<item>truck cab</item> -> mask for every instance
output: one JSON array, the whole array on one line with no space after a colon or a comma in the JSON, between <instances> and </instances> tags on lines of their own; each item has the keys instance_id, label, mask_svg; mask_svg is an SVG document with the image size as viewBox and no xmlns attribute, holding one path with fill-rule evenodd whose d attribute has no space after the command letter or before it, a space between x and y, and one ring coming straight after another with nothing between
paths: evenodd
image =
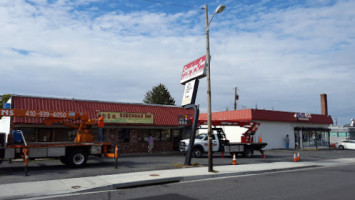
<instances>
[{"instance_id":1,"label":"truck cab","mask_svg":"<svg viewBox=\"0 0 355 200\"><path fill-rule=\"evenodd\" d=\"M192 155L197 158L198 158L202 157L203 153L208 152L208 130L203 128L199 130L199 134L195 136L194 146L192 150ZM228 139L227 141L224 133L222 128L213 128L212 131L212 151L215 152L222 151L225 144L228 143ZM185 139L180 141L179 146L179 150L184 153L187 153L190 140L191 139Z\"/></svg>"}]
</instances>

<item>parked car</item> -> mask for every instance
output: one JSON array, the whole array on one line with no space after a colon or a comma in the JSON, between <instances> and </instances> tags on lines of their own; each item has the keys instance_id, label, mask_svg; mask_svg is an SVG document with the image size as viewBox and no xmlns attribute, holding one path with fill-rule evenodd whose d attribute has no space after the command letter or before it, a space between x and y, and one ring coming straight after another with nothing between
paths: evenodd
<instances>
[{"instance_id":1,"label":"parked car","mask_svg":"<svg viewBox=\"0 0 355 200\"><path fill-rule=\"evenodd\" d=\"M347 149L351 149L355 150L355 140L344 140L346 141L341 141L336 143L336 148L340 149L341 150Z\"/></svg>"}]
</instances>

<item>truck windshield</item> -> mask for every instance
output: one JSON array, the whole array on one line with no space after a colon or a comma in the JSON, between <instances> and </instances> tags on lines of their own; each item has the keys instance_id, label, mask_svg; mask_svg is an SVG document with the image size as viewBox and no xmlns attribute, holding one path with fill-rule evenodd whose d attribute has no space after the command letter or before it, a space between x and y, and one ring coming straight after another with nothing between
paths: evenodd
<instances>
[{"instance_id":1,"label":"truck windshield","mask_svg":"<svg viewBox=\"0 0 355 200\"><path fill-rule=\"evenodd\" d=\"M201 134L197 135L195 139L201 139L205 138L207 134L205 133L203 134Z\"/></svg>"}]
</instances>

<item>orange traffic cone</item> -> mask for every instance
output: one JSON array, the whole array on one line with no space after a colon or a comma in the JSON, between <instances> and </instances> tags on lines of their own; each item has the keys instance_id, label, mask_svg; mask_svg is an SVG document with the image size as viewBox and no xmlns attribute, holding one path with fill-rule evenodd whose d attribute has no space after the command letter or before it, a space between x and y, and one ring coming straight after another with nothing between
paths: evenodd
<instances>
[{"instance_id":1,"label":"orange traffic cone","mask_svg":"<svg viewBox=\"0 0 355 200\"><path fill-rule=\"evenodd\" d=\"M233 157L232 165L237 165L236 158L236 156L234 152Z\"/></svg>"},{"instance_id":2,"label":"orange traffic cone","mask_svg":"<svg viewBox=\"0 0 355 200\"><path fill-rule=\"evenodd\" d=\"M298 151L297 156L297 161L301 160L300 159L300 153Z\"/></svg>"},{"instance_id":3,"label":"orange traffic cone","mask_svg":"<svg viewBox=\"0 0 355 200\"><path fill-rule=\"evenodd\" d=\"M297 162L296 152L295 154L294 152L294 155L293 162Z\"/></svg>"}]
</instances>

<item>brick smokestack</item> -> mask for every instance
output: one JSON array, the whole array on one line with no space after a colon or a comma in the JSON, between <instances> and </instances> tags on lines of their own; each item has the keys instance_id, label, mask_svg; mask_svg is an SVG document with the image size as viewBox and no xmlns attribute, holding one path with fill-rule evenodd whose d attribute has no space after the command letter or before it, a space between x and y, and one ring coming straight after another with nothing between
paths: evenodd
<instances>
[{"instance_id":1,"label":"brick smokestack","mask_svg":"<svg viewBox=\"0 0 355 200\"><path fill-rule=\"evenodd\" d=\"M320 97L321 97L321 111L322 115L328 116L328 112L327 99L327 94L323 93Z\"/></svg>"}]
</instances>

